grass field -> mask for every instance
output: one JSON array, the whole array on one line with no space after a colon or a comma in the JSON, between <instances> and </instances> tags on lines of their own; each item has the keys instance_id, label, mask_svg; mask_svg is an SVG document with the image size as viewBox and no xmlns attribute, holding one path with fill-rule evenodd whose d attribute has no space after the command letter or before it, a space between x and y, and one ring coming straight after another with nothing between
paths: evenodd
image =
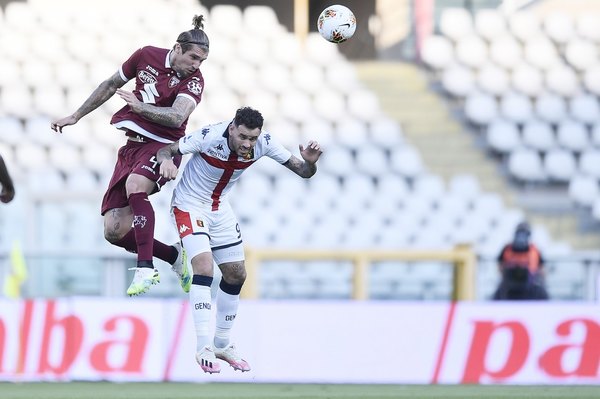
<instances>
[{"instance_id":1,"label":"grass field","mask_svg":"<svg viewBox=\"0 0 600 399\"><path fill-rule=\"evenodd\" d=\"M600 386L450 386L438 385L433 386L419 385L327 385L273 384L205 384L169 383L0 383L0 398L5 399L159 399L196 399L200 398L231 399L335 399L339 398L356 399L446 399L450 398L463 399L481 398L490 399L518 398L527 399L555 398L596 399L600 398Z\"/></svg>"}]
</instances>

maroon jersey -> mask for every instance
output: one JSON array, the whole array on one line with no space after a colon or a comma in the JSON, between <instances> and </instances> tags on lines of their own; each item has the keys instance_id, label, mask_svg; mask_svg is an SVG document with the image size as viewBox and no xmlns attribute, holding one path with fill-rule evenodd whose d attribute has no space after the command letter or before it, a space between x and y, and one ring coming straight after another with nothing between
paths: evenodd
<instances>
[{"instance_id":1,"label":"maroon jersey","mask_svg":"<svg viewBox=\"0 0 600 399\"><path fill-rule=\"evenodd\" d=\"M169 60L170 50L147 46L134 52L128 60L124 62L120 69L120 76L127 82L135 77L135 88L134 93L140 101L160 107L171 107L178 96L183 96L193 101L196 106L200 102L204 85L203 76L199 70L184 79L178 78L177 74L171 67ZM110 122L117 128L130 130L154 140L164 143L171 143L184 136L187 118L179 128L169 127L153 122L131 111L130 105L126 105L114 114Z\"/></svg>"}]
</instances>

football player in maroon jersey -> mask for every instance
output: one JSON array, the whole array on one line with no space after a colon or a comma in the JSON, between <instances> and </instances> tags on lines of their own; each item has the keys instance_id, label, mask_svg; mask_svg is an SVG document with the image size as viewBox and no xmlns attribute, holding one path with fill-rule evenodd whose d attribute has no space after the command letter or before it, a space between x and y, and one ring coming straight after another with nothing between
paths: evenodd
<instances>
[{"instance_id":1,"label":"football player in maroon jersey","mask_svg":"<svg viewBox=\"0 0 600 399\"><path fill-rule=\"evenodd\" d=\"M183 137L188 118L201 100L204 84L204 80L199 68L209 54L209 40L203 29L204 16L194 16L193 29L180 33L172 49L166 49L148 46L136 50L121 66L118 71L100 84L74 113L51 123L51 128L60 133L65 126L74 125L83 117L103 104L116 93L127 103L112 116L111 124L125 134L128 139L125 145L118 150L118 157L111 180L103 199L101 213L104 217L104 236L110 243L137 254L137 264L133 281L127 291L130 296L146 292L150 286L159 282L159 275L153 264L153 255L169 263L177 274L185 292L189 292L190 278L186 265L185 253L180 244L167 245L154 239L155 215L148 196L158 191L167 180L160 176L155 154L158 149ZM135 89L130 93L121 87L131 79L135 79ZM182 161L180 156L175 160L178 164Z\"/></svg>"}]
</instances>

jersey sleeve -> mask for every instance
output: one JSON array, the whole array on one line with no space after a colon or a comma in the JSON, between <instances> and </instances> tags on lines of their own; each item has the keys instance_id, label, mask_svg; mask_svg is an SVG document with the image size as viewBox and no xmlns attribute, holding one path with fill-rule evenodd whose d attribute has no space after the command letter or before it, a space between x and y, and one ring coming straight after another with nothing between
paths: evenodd
<instances>
[{"instance_id":1,"label":"jersey sleeve","mask_svg":"<svg viewBox=\"0 0 600 399\"><path fill-rule=\"evenodd\" d=\"M262 139L265 150L264 155L269 157L281 164L286 163L291 157L291 152L287 149L279 142L269 133L265 131L263 131Z\"/></svg>"},{"instance_id":2,"label":"jersey sleeve","mask_svg":"<svg viewBox=\"0 0 600 399\"><path fill-rule=\"evenodd\" d=\"M187 135L183 137L179 140L179 151L182 155L202 152L204 149L205 137L208 132L206 127L199 130L194 131Z\"/></svg>"},{"instance_id":3,"label":"jersey sleeve","mask_svg":"<svg viewBox=\"0 0 600 399\"><path fill-rule=\"evenodd\" d=\"M137 67L140 62L142 56L143 48L140 48L133 53L121 66L119 71L122 79L126 82L136 77Z\"/></svg>"},{"instance_id":4,"label":"jersey sleeve","mask_svg":"<svg viewBox=\"0 0 600 399\"><path fill-rule=\"evenodd\" d=\"M201 74L198 76L194 76L189 79L186 84L181 85L179 92L177 93L177 97L182 96L189 99L194 102L195 106L199 104L201 100L204 87L204 80Z\"/></svg>"}]
</instances>

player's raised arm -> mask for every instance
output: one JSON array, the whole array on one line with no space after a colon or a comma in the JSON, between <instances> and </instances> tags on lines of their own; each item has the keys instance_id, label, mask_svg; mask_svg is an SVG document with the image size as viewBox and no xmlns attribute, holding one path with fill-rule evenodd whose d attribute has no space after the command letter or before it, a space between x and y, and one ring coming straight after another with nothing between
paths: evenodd
<instances>
[{"instance_id":1,"label":"player's raised arm","mask_svg":"<svg viewBox=\"0 0 600 399\"><path fill-rule=\"evenodd\" d=\"M62 133L62 129L63 127L76 124L81 118L99 107L114 95L116 91L126 83L121 77L119 72L117 72L104 81L96 88L79 108L72 114L61 119L51 122L51 128L55 131Z\"/></svg>"},{"instance_id":2,"label":"player's raised arm","mask_svg":"<svg viewBox=\"0 0 600 399\"><path fill-rule=\"evenodd\" d=\"M142 102L136 97L134 93L120 89L116 92L130 107L132 111L151 121L167 127L172 127L179 128L188 118L194 110L196 105L193 101L188 98L181 96L176 99L171 107L161 107Z\"/></svg>"},{"instance_id":3,"label":"player's raised arm","mask_svg":"<svg viewBox=\"0 0 600 399\"><path fill-rule=\"evenodd\" d=\"M300 153L302 160L292 155L288 161L284 165L299 176L306 178L312 177L317 171L316 163L322 153L320 146L317 141L309 141L308 145L305 148L301 143L299 146Z\"/></svg>"}]
</instances>

